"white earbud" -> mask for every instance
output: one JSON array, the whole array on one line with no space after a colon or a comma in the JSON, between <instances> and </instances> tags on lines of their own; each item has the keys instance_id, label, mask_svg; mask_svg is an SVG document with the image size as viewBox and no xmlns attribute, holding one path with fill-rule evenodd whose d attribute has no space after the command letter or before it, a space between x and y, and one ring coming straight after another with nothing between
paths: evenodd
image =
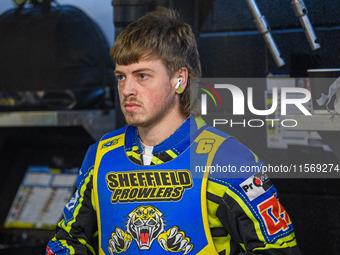
<instances>
[{"instance_id":1,"label":"white earbud","mask_svg":"<svg viewBox=\"0 0 340 255\"><path fill-rule=\"evenodd\" d=\"M183 79L179 78L177 83L175 87L175 90L178 90L179 86L182 84L182 80Z\"/></svg>"}]
</instances>

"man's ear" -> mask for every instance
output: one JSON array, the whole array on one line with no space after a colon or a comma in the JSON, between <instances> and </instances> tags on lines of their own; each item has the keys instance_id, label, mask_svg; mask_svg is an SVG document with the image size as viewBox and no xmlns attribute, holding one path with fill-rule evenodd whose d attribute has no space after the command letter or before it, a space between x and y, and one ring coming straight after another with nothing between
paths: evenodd
<instances>
[{"instance_id":1,"label":"man's ear","mask_svg":"<svg viewBox=\"0 0 340 255\"><path fill-rule=\"evenodd\" d=\"M177 71L175 75L176 81L175 88L176 93L180 94L183 93L187 85L188 79L188 71L186 67L182 67L178 72Z\"/></svg>"}]
</instances>

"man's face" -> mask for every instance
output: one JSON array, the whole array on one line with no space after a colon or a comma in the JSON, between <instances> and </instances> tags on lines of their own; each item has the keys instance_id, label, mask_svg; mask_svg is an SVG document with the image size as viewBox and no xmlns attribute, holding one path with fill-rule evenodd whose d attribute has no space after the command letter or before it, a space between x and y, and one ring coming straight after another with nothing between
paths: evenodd
<instances>
[{"instance_id":1,"label":"man's face","mask_svg":"<svg viewBox=\"0 0 340 255\"><path fill-rule=\"evenodd\" d=\"M128 65L116 65L115 75L116 75L118 82L118 89L122 110L128 124L131 125L145 127L149 126L157 122L161 122L165 118L171 116L171 112L179 110L176 107L176 100L174 88L177 79L174 77L170 78L162 61L158 59L151 59L149 60L144 60Z\"/></svg>"}]
</instances>

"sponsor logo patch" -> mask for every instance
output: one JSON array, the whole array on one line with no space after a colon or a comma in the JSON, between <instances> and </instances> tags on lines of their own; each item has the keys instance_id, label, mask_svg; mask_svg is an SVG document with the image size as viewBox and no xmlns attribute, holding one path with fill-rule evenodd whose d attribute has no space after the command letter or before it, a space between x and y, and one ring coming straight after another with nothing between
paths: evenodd
<instances>
[{"instance_id":1,"label":"sponsor logo patch","mask_svg":"<svg viewBox=\"0 0 340 255\"><path fill-rule=\"evenodd\" d=\"M258 205L258 208L262 218L266 224L269 235L273 235L276 234L281 231L287 231L291 225L292 223L290 218L288 214L276 197L276 193L273 196L265 201Z\"/></svg>"},{"instance_id":2,"label":"sponsor logo patch","mask_svg":"<svg viewBox=\"0 0 340 255\"><path fill-rule=\"evenodd\" d=\"M260 172L253 175L246 180L240 184L240 186L246 194L250 201L254 200L255 199L266 192L266 191L272 187L272 183L266 173L265 173Z\"/></svg>"},{"instance_id":3,"label":"sponsor logo patch","mask_svg":"<svg viewBox=\"0 0 340 255\"><path fill-rule=\"evenodd\" d=\"M113 139L107 142L102 145L101 149L107 148L118 144L120 138L116 138L118 139Z\"/></svg>"}]
</instances>

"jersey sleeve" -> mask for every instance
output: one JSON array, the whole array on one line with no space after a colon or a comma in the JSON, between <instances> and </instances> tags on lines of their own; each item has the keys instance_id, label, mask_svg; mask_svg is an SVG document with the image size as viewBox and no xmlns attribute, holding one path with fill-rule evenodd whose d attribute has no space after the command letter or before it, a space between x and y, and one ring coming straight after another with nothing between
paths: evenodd
<instances>
[{"instance_id":1,"label":"jersey sleeve","mask_svg":"<svg viewBox=\"0 0 340 255\"><path fill-rule=\"evenodd\" d=\"M261 173L261 165L263 164L253 152L233 138L229 138L223 143L218 150L213 161L212 165L217 166L213 169L220 169L221 171L210 172L207 190L207 197L209 221L215 245L220 255L251 254L286 255L291 254L301 255L296 240L292 222L288 214L279 201L278 193L266 173Z\"/></svg>"},{"instance_id":2,"label":"jersey sleeve","mask_svg":"<svg viewBox=\"0 0 340 255\"><path fill-rule=\"evenodd\" d=\"M46 254L48 255L59 254L57 255L66 254L95 254L97 243L96 239L97 237L97 224L95 206L93 192L93 175L94 163L96 152L96 144L89 147L81 167L76 183L76 191L64 208L62 220L58 223L56 235L47 243Z\"/></svg>"}]
</instances>

